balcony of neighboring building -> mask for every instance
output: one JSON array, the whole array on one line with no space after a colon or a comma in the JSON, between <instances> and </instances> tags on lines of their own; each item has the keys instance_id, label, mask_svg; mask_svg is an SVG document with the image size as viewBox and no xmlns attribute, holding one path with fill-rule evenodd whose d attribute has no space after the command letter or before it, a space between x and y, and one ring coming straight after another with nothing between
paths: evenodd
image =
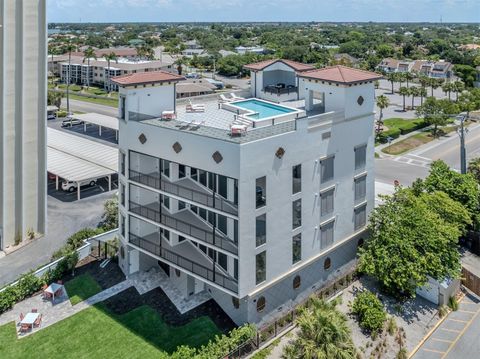
<instances>
[{"instance_id":1,"label":"balcony of neighboring building","mask_svg":"<svg viewBox=\"0 0 480 359\"><path fill-rule=\"evenodd\" d=\"M235 220L226 217L188 204L154 192L135 185L130 185L129 196L129 211L157 223L166 229L187 237L191 240L219 250L228 254L238 255L238 247L236 241L236 234L237 228Z\"/></svg>"},{"instance_id":2,"label":"balcony of neighboring building","mask_svg":"<svg viewBox=\"0 0 480 359\"><path fill-rule=\"evenodd\" d=\"M233 215L238 215L238 205L235 200L236 194L236 180L199 170L190 168L144 154L131 151L130 154L129 178L130 180L164 192L210 208Z\"/></svg>"},{"instance_id":3,"label":"balcony of neighboring building","mask_svg":"<svg viewBox=\"0 0 480 359\"><path fill-rule=\"evenodd\" d=\"M207 283L227 290L233 293L238 293L238 281L224 269L217 260L215 265L211 258L199 248L187 239L183 240L178 244L173 246L168 242L162 234L160 229L144 221L131 217L130 220L130 230L128 236L130 245L146 252L165 263L181 270ZM213 257L220 258L214 254Z\"/></svg>"}]
</instances>

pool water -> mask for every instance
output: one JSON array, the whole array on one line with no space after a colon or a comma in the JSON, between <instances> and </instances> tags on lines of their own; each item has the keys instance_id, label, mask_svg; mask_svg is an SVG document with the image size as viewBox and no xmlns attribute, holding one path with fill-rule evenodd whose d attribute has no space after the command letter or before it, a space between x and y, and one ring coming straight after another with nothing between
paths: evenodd
<instances>
[{"instance_id":1,"label":"pool water","mask_svg":"<svg viewBox=\"0 0 480 359\"><path fill-rule=\"evenodd\" d=\"M266 118L279 116L294 112L296 110L282 106L253 99L248 100L240 101L232 103L232 105L255 112L255 114L251 114L246 116L250 119L255 120L261 120Z\"/></svg>"}]
</instances>

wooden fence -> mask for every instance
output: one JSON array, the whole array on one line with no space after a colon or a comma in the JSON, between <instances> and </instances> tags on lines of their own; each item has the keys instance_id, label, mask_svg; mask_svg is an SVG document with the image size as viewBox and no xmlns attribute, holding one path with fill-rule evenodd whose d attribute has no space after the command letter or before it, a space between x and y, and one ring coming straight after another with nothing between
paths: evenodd
<instances>
[{"instance_id":1,"label":"wooden fence","mask_svg":"<svg viewBox=\"0 0 480 359\"><path fill-rule=\"evenodd\" d=\"M476 294L480 296L480 278L468 270L464 267L462 267L462 284Z\"/></svg>"}]
</instances>

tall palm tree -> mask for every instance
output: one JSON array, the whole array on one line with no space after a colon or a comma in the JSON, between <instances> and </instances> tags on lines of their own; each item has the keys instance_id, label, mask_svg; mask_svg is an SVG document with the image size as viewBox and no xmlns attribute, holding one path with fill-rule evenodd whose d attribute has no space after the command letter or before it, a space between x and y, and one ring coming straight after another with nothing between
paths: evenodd
<instances>
[{"instance_id":1,"label":"tall palm tree","mask_svg":"<svg viewBox=\"0 0 480 359\"><path fill-rule=\"evenodd\" d=\"M397 74L397 81L399 82L399 86L401 87L403 82L406 81L406 73L402 72L398 73Z\"/></svg>"},{"instance_id":2,"label":"tall palm tree","mask_svg":"<svg viewBox=\"0 0 480 359\"><path fill-rule=\"evenodd\" d=\"M412 109L413 111L415 107L414 104L414 99L415 97L420 95L420 88L418 87L413 86L409 88L409 92L412 97Z\"/></svg>"},{"instance_id":3,"label":"tall palm tree","mask_svg":"<svg viewBox=\"0 0 480 359\"><path fill-rule=\"evenodd\" d=\"M327 359L354 359L357 352L352 340L350 330L348 326L346 316L335 308L336 302L330 302L329 303L317 298L312 298L310 308L302 310L297 320L299 330L297 338L290 344L285 347L283 357L289 359L319 359L323 358Z\"/></svg>"},{"instance_id":4,"label":"tall palm tree","mask_svg":"<svg viewBox=\"0 0 480 359\"><path fill-rule=\"evenodd\" d=\"M154 58L154 50L147 44L145 44L137 48L137 53L138 57L143 58L145 58L149 60L153 60Z\"/></svg>"},{"instance_id":5,"label":"tall palm tree","mask_svg":"<svg viewBox=\"0 0 480 359\"><path fill-rule=\"evenodd\" d=\"M423 101L424 97L427 97L427 89L424 87L419 87L418 90L419 94L417 95L420 96L420 104L423 105Z\"/></svg>"},{"instance_id":6,"label":"tall palm tree","mask_svg":"<svg viewBox=\"0 0 480 359\"><path fill-rule=\"evenodd\" d=\"M399 89L399 93L402 97L403 95L403 110L405 113L406 109L406 103L405 105L406 96L409 96L410 94L409 88L405 87L400 87Z\"/></svg>"},{"instance_id":7,"label":"tall palm tree","mask_svg":"<svg viewBox=\"0 0 480 359\"><path fill-rule=\"evenodd\" d=\"M404 75L404 77L406 81L406 86L408 89L409 85L409 81L413 80L415 78L414 74L410 72L406 72Z\"/></svg>"},{"instance_id":8,"label":"tall palm tree","mask_svg":"<svg viewBox=\"0 0 480 359\"><path fill-rule=\"evenodd\" d=\"M186 61L181 57L179 57L174 63L177 67L178 74L181 75L182 75L183 67L186 63Z\"/></svg>"},{"instance_id":9,"label":"tall palm tree","mask_svg":"<svg viewBox=\"0 0 480 359\"><path fill-rule=\"evenodd\" d=\"M461 93L465 90L465 86L463 82L461 81L454 81L452 87L453 91L456 93L456 97L455 101L458 102L459 98L459 93Z\"/></svg>"},{"instance_id":10,"label":"tall palm tree","mask_svg":"<svg viewBox=\"0 0 480 359\"><path fill-rule=\"evenodd\" d=\"M448 99L451 100L451 93L454 89L454 83L450 82L446 82L442 85L442 89L447 96L448 93Z\"/></svg>"},{"instance_id":11,"label":"tall palm tree","mask_svg":"<svg viewBox=\"0 0 480 359\"><path fill-rule=\"evenodd\" d=\"M396 82L398 78L398 74L394 72L391 72L386 75L386 79L391 83L391 94L394 94L394 82Z\"/></svg>"},{"instance_id":12,"label":"tall palm tree","mask_svg":"<svg viewBox=\"0 0 480 359\"><path fill-rule=\"evenodd\" d=\"M65 49L68 53L68 69L66 77L66 83L67 87L66 88L67 108L67 117L70 117L71 113L70 112L69 91L70 86L71 74L71 54L76 48L76 47L73 43L69 42L65 45Z\"/></svg>"},{"instance_id":13,"label":"tall palm tree","mask_svg":"<svg viewBox=\"0 0 480 359\"><path fill-rule=\"evenodd\" d=\"M376 134L378 135L380 134L382 130L383 120L383 109L387 108L389 105L389 100L385 95L381 95L376 98L376 102L377 106L380 110L380 114L379 118L376 123L377 128L376 129Z\"/></svg>"},{"instance_id":14,"label":"tall palm tree","mask_svg":"<svg viewBox=\"0 0 480 359\"><path fill-rule=\"evenodd\" d=\"M441 86L440 82L435 78L430 78L429 81L429 85L431 88L431 96L434 96L434 92L433 94L434 89L435 89Z\"/></svg>"},{"instance_id":15,"label":"tall palm tree","mask_svg":"<svg viewBox=\"0 0 480 359\"><path fill-rule=\"evenodd\" d=\"M118 63L118 59L117 55L113 52L110 53L105 55L104 57L107 62L107 68L106 75L104 81L104 86L108 93L109 95L111 91L110 74L110 65L111 61L116 61L114 62Z\"/></svg>"},{"instance_id":16,"label":"tall palm tree","mask_svg":"<svg viewBox=\"0 0 480 359\"><path fill-rule=\"evenodd\" d=\"M91 70L90 65L90 61L92 58L96 60L97 59L96 54L93 48L92 47L88 47L88 48L84 50L83 55L84 55L83 62L84 64L86 60L87 62L87 89L89 88L90 84L90 72Z\"/></svg>"}]
</instances>

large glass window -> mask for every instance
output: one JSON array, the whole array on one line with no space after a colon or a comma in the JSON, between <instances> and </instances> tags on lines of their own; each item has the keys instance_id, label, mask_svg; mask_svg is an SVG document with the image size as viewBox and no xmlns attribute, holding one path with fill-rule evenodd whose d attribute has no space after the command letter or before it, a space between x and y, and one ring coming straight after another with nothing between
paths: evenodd
<instances>
[{"instance_id":1,"label":"large glass window","mask_svg":"<svg viewBox=\"0 0 480 359\"><path fill-rule=\"evenodd\" d=\"M259 178L256 179L256 208L260 208L266 205L266 176Z\"/></svg>"},{"instance_id":2,"label":"large glass window","mask_svg":"<svg viewBox=\"0 0 480 359\"><path fill-rule=\"evenodd\" d=\"M295 194L299 192L301 192L301 164L292 167L292 193Z\"/></svg>"},{"instance_id":3,"label":"large glass window","mask_svg":"<svg viewBox=\"0 0 480 359\"><path fill-rule=\"evenodd\" d=\"M292 239L292 264L294 264L300 261L301 261L302 255L301 250L302 246L301 241L301 234L296 234Z\"/></svg>"},{"instance_id":4,"label":"large glass window","mask_svg":"<svg viewBox=\"0 0 480 359\"><path fill-rule=\"evenodd\" d=\"M324 183L334 179L334 156L332 156L321 160L321 183Z\"/></svg>"},{"instance_id":5,"label":"large glass window","mask_svg":"<svg viewBox=\"0 0 480 359\"><path fill-rule=\"evenodd\" d=\"M258 247L266 243L266 214L265 214L258 216L256 219L256 247Z\"/></svg>"},{"instance_id":6,"label":"large glass window","mask_svg":"<svg viewBox=\"0 0 480 359\"><path fill-rule=\"evenodd\" d=\"M321 216L324 216L333 213L334 209L334 199L335 189L333 188L329 190L321 193L320 195L321 203Z\"/></svg>"},{"instance_id":7,"label":"large glass window","mask_svg":"<svg viewBox=\"0 0 480 359\"><path fill-rule=\"evenodd\" d=\"M256 255L256 284L260 284L266 280L266 251L264 251Z\"/></svg>"},{"instance_id":8,"label":"large glass window","mask_svg":"<svg viewBox=\"0 0 480 359\"><path fill-rule=\"evenodd\" d=\"M321 226L321 247L322 249L327 247L334 243L334 221L333 221Z\"/></svg>"},{"instance_id":9,"label":"large glass window","mask_svg":"<svg viewBox=\"0 0 480 359\"><path fill-rule=\"evenodd\" d=\"M120 223L121 227L121 234L124 238L125 236L125 216L121 215L120 214L120 219L121 219Z\"/></svg>"},{"instance_id":10,"label":"large glass window","mask_svg":"<svg viewBox=\"0 0 480 359\"><path fill-rule=\"evenodd\" d=\"M362 146L355 147L354 151L355 153L355 170L362 169L365 167L366 161L366 153L367 145L360 145Z\"/></svg>"},{"instance_id":11,"label":"large glass window","mask_svg":"<svg viewBox=\"0 0 480 359\"><path fill-rule=\"evenodd\" d=\"M178 164L178 178L184 178L186 176L186 172L185 165L180 164L179 166Z\"/></svg>"},{"instance_id":12,"label":"large glass window","mask_svg":"<svg viewBox=\"0 0 480 359\"><path fill-rule=\"evenodd\" d=\"M166 160L161 160L161 171L166 177L170 177L170 161Z\"/></svg>"},{"instance_id":13,"label":"large glass window","mask_svg":"<svg viewBox=\"0 0 480 359\"><path fill-rule=\"evenodd\" d=\"M365 199L366 195L366 176L361 176L363 177L356 178L354 182L355 182L355 192L354 197L355 201L362 201Z\"/></svg>"},{"instance_id":14,"label":"large glass window","mask_svg":"<svg viewBox=\"0 0 480 359\"><path fill-rule=\"evenodd\" d=\"M359 207L354 210L354 229L357 230L365 226L366 222L366 204L364 205Z\"/></svg>"},{"instance_id":15,"label":"large glass window","mask_svg":"<svg viewBox=\"0 0 480 359\"><path fill-rule=\"evenodd\" d=\"M227 198L228 194L227 193L227 177L226 177L222 175L218 175L218 191L217 191L222 197Z\"/></svg>"},{"instance_id":16,"label":"large glass window","mask_svg":"<svg viewBox=\"0 0 480 359\"><path fill-rule=\"evenodd\" d=\"M228 263L227 257L224 253L218 252L217 253L218 264L219 264L226 272L228 268L227 261Z\"/></svg>"},{"instance_id":17,"label":"large glass window","mask_svg":"<svg viewBox=\"0 0 480 359\"><path fill-rule=\"evenodd\" d=\"M125 166L126 158L126 154L122 152L120 152L121 162L121 174L124 175L125 175Z\"/></svg>"},{"instance_id":18,"label":"large glass window","mask_svg":"<svg viewBox=\"0 0 480 359\"><path fill-rule=\"evenodd\" d=\"M120 187L121 205L125 207L125 192L126 188L124 184L122 182L120 186Z\"/></svg>"},{"instance_id":19,"label":"large glass window","mask_svg":"<svg viewBox=\"0 0 480 359\"><path fill-rule=\"evenodd\" d=\"M301 199L298 199L292 203L292 225L293 229L300 227L302 223L301 212Z\"/></svg>"}]
</instances>

